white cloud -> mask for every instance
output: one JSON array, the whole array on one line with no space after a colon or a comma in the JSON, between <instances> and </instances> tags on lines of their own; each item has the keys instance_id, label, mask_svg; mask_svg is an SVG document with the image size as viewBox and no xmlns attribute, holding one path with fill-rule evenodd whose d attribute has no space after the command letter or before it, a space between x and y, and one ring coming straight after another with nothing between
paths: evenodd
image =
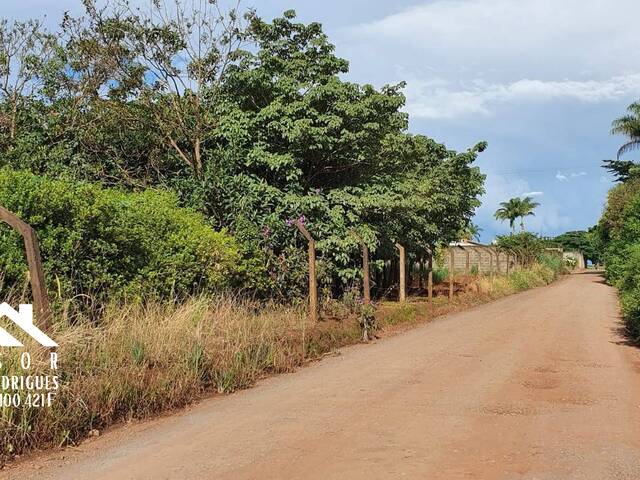
<instances>
[{"instance_id":1,"label":"white cloud","mask_svg":"<svg viewBox=\"0 0 640 480\"><path fill-rule=\"evenodd\" d=\"M522 194L521 197L532 197L541 196L545 193L541 191L530 191L532 192L527 192Z\"/></svg>"},{"instance_id":2,"label":"white cloud","mask_svg":"<svg viewBox=\"0 0 640 480\"><path fill-rule=\"evenodd\" d=\"M640 57L629 54L637 50L637 19L640 15L640 3L636 0L520 0L436 0L423 3L375 21L352 27L344 31L345 54L374 78L384 72L387 81L407 80L407 111L414 116L430 119L455 118L462 116L491 114L500 104L518 104L522 102L566 100L593 103L640 96Z\"/></svg>"},{"instance_id":3,"label":"white cloud","mask_svg":"<svg viewBox=\"0 0 640 480\"><path fill-rule=\"evenodd\" d=\"M559 181L563 182L572 179L588 175L586 171L572 172L567 174L561 173L563 172L558 171L555 176L555 178Z\"/></svg>"},{"instance_id":4,"label":"white cloud","mask_svg":"<svg viewBox=\"0 0 640 480\"><path fill-rule=\"evenodd\" d=\"M528 101L544 101L564 99L593 103L640 95L640 73L614 77L604 80L593 80L579 81L573 80L549 81L522 79L512 83L487 83L480 79L475 80L470 88L458 89L454 81L449 83L443 80L425 82L418 79L410 79L406 88L407 102L407 112L417 117L436 119L441 118L453 118L470 114L490 115L492 106L500 104Z\"/></svg>"},{"instance_id":5,"label":"white cloud","mask_svg":"<svg viewBox=\"0 0 640 480\"><path fill-rule=\"evenodd\" d=\"M399 43L405 47L397 53L421 51L430 53L422 64L432 68L441 68L443 63L464 70L476 71L480 68L486 72L508 68L504 61L521 66L531 66L534 72L541 65L546 72L575 72L578 65L584 73L593 72L607 73L629 66L629 53L637 48L637 19L640 14L640 3L635 0L573 0L455 0L435 0L414 6L376 21L354 27L350 31L354 36L389 44L392 49Z\"/></svg>"}]
</instances>

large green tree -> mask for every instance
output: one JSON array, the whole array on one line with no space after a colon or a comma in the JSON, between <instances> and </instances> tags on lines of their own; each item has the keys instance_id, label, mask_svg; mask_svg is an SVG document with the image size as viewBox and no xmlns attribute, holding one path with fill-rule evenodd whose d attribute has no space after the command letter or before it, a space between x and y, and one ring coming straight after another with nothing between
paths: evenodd
<instances>
[{"instance_id":1,"label":"large green tree","mask_svg":"<svg viewBox=\"0 0 640 480\"><path fill-rule=\"evenodd\" d=\"M484 176L471 163L486 145L480 144L466 152L459 154L426 137L407 134L407 115L400 110L405 100L399 85L376 88L344 81L339 75L347 72L348 62L335 56L331 45L318 24L305 25L295 22L294 12L287 13L269 24L254 18L250 31L258 46L256 52L246 52L238 64L231 67L224 85L230 101L222 106L219 159L230 155L244 159L241 163L225 161L216 165L226 175L213 174L211 178L220 197L209 197L218 205L230 205L225 215L238 225L252 219L249 228L267 225L272 235L285 238L293 233L284 231L282 219L303 215L319 240L318 247L340 277L347 279L355 275L353 258L357 248L354 238L347 233L356 228L370 243L371 248L389 249L396 240L415 250L440 241L454 240L459 230L467 224L477 206ZM224 184L215 181L222 178L231 179Z\"/></svg>"}]
</instances>

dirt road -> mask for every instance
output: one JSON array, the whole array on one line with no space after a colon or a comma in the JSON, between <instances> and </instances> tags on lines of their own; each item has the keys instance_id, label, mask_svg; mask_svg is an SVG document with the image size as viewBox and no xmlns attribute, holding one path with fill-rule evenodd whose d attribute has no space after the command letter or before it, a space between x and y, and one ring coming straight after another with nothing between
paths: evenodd
<instances>
[{"instance_id":1,"label":"dirt road","mask_svg":"<svg viewBox=\"0 0 640 480\"><path fill-rule=\"evenodd\" d=\"M225 397L211 399L179 415L110 432L79 447L32 460L2 473L0 478L41 479L391 479L612 479L640 479L640 352L620 337L615 294L596 274L578 274L545 288L533 290L442 319L372 345L353 347L291 375L280 376L263 381L256 388Z\"/></svg>"}]
</instances>

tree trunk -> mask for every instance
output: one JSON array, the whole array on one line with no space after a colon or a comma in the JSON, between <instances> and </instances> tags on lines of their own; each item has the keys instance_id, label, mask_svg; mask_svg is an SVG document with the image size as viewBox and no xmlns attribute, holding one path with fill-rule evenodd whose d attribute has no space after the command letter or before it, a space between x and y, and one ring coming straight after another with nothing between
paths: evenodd
<instances>
[{"instance_id":1,"label":"tree trunk","mask_svg":"<svg viewBox=\"0 0 640 480\"><path fill-rule=\"evenodd\" d=\"M405 248L397 242L395 245L399 251L399 257L400 255L399 264L399 272L400 276L399 281L399 302L404 303L406 300L406 265Z\"/></svg>"},{"instance_id":2,"label":"tree trunk","mask_svg":"<svg viewBox=\"0 0 640 480\"><path fill-rule=\"evenodd\" d=\"M429 252L428 269L427 287L428 293L428 302L432 304L433 292L433 256L431 252L432 251Z\"/></svg>"},{"instance_id":3,"label":"tree trunk","mask_svg":"<svg viewBox=\"0 0 640 480\"><path fill-rule=\"evenodd\" d=\"M449 301L452 301L453 297L453 279L454 275L453 272L455 264L454 263L454 251L453 247L450 247L449 250Z\"/></svg>"},{"instance_id":4,"label":"tree trunk","mask_svg":"<svg viewBox=\"0 0 640 480\"><path fill-rule=\"evenodd\" d=\"M370 304L370 282L369 259L369 250L367 245L363 241L362 246L362 254L363 258L362 262L363 268L363 298L365 306Z\"/></svg>"},{"instance_id":5,"label":"tree trunk","mask_svg":"<svg viewBox=\"0 0 640 480\"><path fill-rule=\"evenodd\" d=\"M307 240L308 244L308 264L309 276L308 280L309 286L309 318L314 324L318 319L318 302L317 289L316 266L316 262L315 241L307 229L299 220L293 223Z\"/></svg>"}]
</instances>

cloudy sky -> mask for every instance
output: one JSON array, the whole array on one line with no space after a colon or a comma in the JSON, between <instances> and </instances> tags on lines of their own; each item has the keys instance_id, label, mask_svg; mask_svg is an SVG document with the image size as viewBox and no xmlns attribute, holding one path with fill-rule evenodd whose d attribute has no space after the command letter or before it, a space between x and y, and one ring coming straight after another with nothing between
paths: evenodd
<instances>
[{"instance_id":1,"label":"cloudy sky","mask_svg":"<svg viewBox=\"0 0 640 480\"><path fill-rule=\"evenodd\" d=\"M263 17L269 18L293 7L304 22L320 21L337 48L337 53L351 62L350 80L381 85L405 80L412 132L426 134L456 149L464 149L483 139L490 144L478 163L487 176L486 193L476 218L486 242L509 227L498 223L491 217L500 202L514 196L529 194L542 204L528 224L531 230L547 236L596 224L612 179L599 167L602 160L613 156L622 139L609 135L610 121L624 112L627 105L640 96L640 58L636 53L640 38L636 24L640 14L640 2L632 0L356 0L295 1L291 0L245 0L244 5L253 5ZM2 16L21 17L46 14L51 23L65 10L80 11L80 0L25 0L2 3Z\"/></svg>"}]
</instances>

